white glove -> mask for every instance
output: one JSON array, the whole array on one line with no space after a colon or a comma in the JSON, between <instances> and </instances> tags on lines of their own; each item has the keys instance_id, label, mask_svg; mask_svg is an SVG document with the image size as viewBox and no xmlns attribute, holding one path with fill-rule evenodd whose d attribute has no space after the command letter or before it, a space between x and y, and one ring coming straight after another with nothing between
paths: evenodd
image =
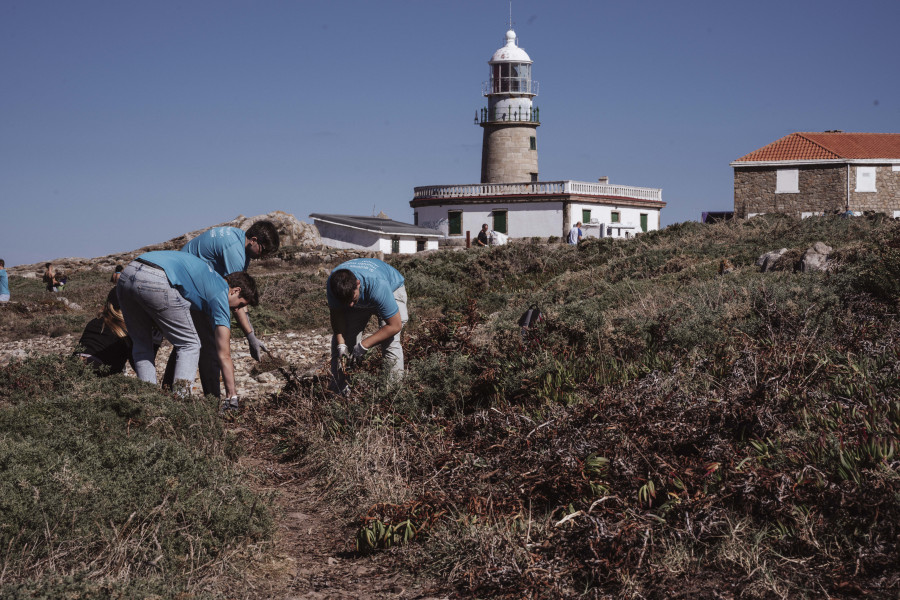
<instances>
[{"instance_id":1,"label":"white glove","mask_svg":"<svg viewBox=\"0 0 900 600\"><path fill-rule=\"evenodd\" d=\"M368 348L364 347L360 342L355 345L352 353L352 357L354 361L359 362L363 359L365 355L368 351Z\"/></svg>"},{"instance_id":2,"label":"white glove","mask_svg":"<svg viewBox=\"0 0 900 600\"><path fill-rule=\"evenodd\" d=\"M267 347L256 337L254 331L247 334L247 339L251 356L257 361L260 361L260 350L264 351L268 351Z\"/></svg>"},{"instance_id":3,"label":"white glove","mask_svg":"<svg viewBox=\"0 0 900 600\"><path fill-rule=\"evenodd\" d=\"M337 353L338 359L345 358L349 358L350 354L349 350L346 344L337 344Z\"/></svg>"}]
</instances>

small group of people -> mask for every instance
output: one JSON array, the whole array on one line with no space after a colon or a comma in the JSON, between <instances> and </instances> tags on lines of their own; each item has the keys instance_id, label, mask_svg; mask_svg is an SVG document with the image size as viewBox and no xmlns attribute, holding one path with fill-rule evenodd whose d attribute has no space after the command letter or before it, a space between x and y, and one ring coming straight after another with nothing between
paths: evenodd
<instances>
[{"instance_id":1,"label":"small group of people","mask_svg":"<svg viewBox=\"0 0 900 600\"><path fill-rule=\"evenodd\" d=\"M259 293L255 279L246 272L251 259L259 259L276 251L281 243L276 226L269 221L257 221L246 231L232 227L215 227L194 238L179 251L156 251L144 253L112 275L114 286L99 317L89 323L79 343L79 356L105 373L121 373L128 361L140 380L157 383L155 357L163 336L173 345L162 383L180 393L190 393L198 367L203 394L221 397L220 376L225 386L222 412L238 411L239 403L230 349L232 313L247 338L251 356L258 361L268 349L255 333L245 308L258 305ZM346 361L359 362L377 345L384 353L385 367L394 381L402 377L405 362L399 336L408 319L407 298L404 276L383 261L372 258L356 258L334 268L325 285L333 334L331 346L331 390L347 395L350 391L344 368ZM371 316L378 316L380 328L369 336L363 334Z\"/></svg>"}]
</instances>

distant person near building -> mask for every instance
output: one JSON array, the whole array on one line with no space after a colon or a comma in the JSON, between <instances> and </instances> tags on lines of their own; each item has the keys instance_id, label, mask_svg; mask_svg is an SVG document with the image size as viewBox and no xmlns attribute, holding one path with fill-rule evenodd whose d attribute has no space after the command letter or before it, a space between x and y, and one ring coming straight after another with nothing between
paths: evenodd
<instances>
[{"instance_id":1,"label":"distant person near building","mask_svg":"<svg viewBox=\"0 0 900 600\"><path fill-rule=\"evenodd\" d=\"M10 290L8 280L8 275L5 269L5 261L0 258L0 302L8 302L10 299Z\"/></svg>"},{"instance_id":2,"label":"distant person near building","mask_svg":"<svg viewBox=\"0 0 900 600\"><path fill-rule=\"evenodd\" d=\"M181 251L195 256L205 261L217 273L223 277L233 273L246 271L251 259L258 259L276 252L280 245L280 237L277 228L271 221L261 220L252 224L246 232L236 227L214 227L188 242ZM199 362L200 378L204 395L221 396L220 371L213 329L208 320L201 312L194 310L192 316L201 344ZM238 325L247 338L250 354L258 362L261 358L260 351L267 351L266 346L258 339L250 322L248 312L244 309L234 311ZM169 386L173 384L177 352L173 351L169 358L162 384Z\"/></svg>"},{"instance_id":3,"label":"distant person near building","mask_svg":"<svg viewBox=\"0 0 900 600\"><path fill-rule=\"evenodd\" d=\"M326 294L333 333L331 344L331 361L332 389L345 395L350 392L342 366L342 360L361 361L370 349L377 345L381 348L385 363L384 367L394 379L402 379L404 368L404 357L399 334L408 321L407 298L404 278L401 273L381 260L370 258L358 258L341 264L333 270L326 284ZM379 318L379 329L364 339L363 332L373 314Z\"/></svg>"},{"instance_id":4,"label":"distant person near building","mask_svg":"<svg viewBox=\"0 0 900 600\"><path fill-rule=\"evenodd\" d=\"M582 222L578 221L569 233L568 238L568 243L573 245L577 245L581 241L583 237L583 233L581 229Z\"/></svg>"},{"instance_id":5,"label":"distant person near building","mask_svg":"<svg viewBox=\"0 0 900 600\"><path fill-rule=\"evenodd\" d=\"M132 362L132 343L127 330L115 287L109 293L100 315L87 324L78 343L76 353L85 363L89 365L101 376L109 375L123 372L127 363Z\"/></svg>"},{"instance_id":6,"label":"distant person near building","mask_svg":"<svg viewBox=\"0 0 900 600\"><path fill-rule=\"evenodd\" d=\"M476 244L483 247L489 245L488 230L488 224L483 224L481 231L478 234L476 240Z\"/></svg>"},{"instance_id":7,"label":"distant person near building","mask_svg":"<svg viewBox=\"0 0 900 600\"><path fill-rule=\"evenodd\" d=\"M230 311L258 304L258 294L255 280L243 271L232 273L223 278L204 261L188 253L175 251L156 251L142 254L124 269L116 288L129 334L133 342L133 357L136 373L141 380L153 383L157 381L153 343L153 327L157 327L179 352L173 371L175 390L190 392L197 369L201 347L192 312L201 313L209 322L213 330L217 357L222 374L228 399L223 404L223 410L238 410L238 400L230 349Z\"/></svg>"}]
</instances>

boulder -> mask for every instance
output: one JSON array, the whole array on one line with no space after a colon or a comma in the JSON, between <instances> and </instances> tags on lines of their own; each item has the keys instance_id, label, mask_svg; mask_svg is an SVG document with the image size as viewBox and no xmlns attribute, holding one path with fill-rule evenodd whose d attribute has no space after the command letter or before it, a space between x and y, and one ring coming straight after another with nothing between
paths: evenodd
<instances>
[{"instance_id":1,"label":"boulder","mask_svg":"<svg viewBox=\"0 0 900 600\"><path fill-rule=\"evenodd\" d=\"M821 242L817 242L805 251L800 262L800 272L817 271L827 271L830 267L830 256L833 252L833 248Z\"/></svg>"},{"instance_id":2,"label":"boulder","mask_svg":"<svg viewBox=\"0 0 900 600\"><path fill-rule=\"evenodd\" d=\"M773 271L777 260L788 251L786 247L782 249L765 253L758 258L756 264L762 272Z\"/></svg>"}]
</instances>

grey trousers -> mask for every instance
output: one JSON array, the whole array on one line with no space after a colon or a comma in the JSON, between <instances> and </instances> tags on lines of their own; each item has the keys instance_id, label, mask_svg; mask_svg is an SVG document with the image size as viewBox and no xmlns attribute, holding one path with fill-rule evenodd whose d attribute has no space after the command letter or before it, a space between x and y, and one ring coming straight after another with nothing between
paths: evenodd
<instances>
[{"instance_id":1,"label":"grey trousers","mask_svg":"<svg viewBox=\"0 0 900 600\"><path fill-rule=\"evenodd\" d=\"M220 379L221 371L213 326L208 316L201 311L190 310L190 315L200 342L199 360L198 361L199 373L203 394L221 397L221 390ZM171 387L174 382L174 370L178 356L178 348L173 348L168 360L163 379L163 385Z\"/></svg>"},{"instance_id":2,"label":"grey trousers","mask_svg":"<svg viewBox=\"0 0 900 600\"><path fill-rule=\"evenodd\" d=\"M345 313L345 319L346 331L342 332L345 343L351 351L353 347L363 339L363 332L369 321L375 313L369 309L346 308ZM399 333L383 341L379 345L384 358L384 369L389 372L392 379L399 379L403 377L404 367L404 357ZM346 378L340 366L340 362L337 351L337 338L333 334L331 342L331 365L332 385L334 390L343 390L346 385ZM393 296L398 305L401 322L404 327L408 321L407 294L404 285L393 292ZM383 326L387 323L379 318L379 327Z\"/></svg>"}]
</instances>

